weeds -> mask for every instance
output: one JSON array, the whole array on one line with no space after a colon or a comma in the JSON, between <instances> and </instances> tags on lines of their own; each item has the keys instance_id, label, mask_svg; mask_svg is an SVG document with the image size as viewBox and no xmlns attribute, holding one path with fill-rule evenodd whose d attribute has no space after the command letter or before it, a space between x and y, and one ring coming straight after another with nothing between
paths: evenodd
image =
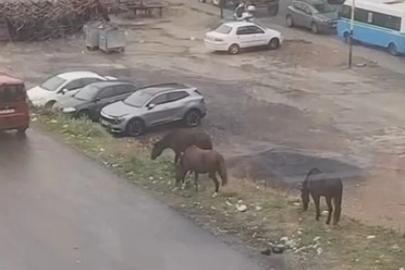
<instances>
[{"instance_id":1,"label":"weeds","mask_svg":"<svg viewBox=\"0 0 405 270\"><path fill-rule=\"evenodd\" d=\"M367 226L351 218L343 217L340 228L324 225L325 217L316 223L314 209L310 208L308 213L303 213L295 198L291 198L281 192L263 188L245 180L231 178L228 185L222 188L218 196L213 197L213 184L205 176L200 179L201 190L196 194L192 185L184 190L174 187L172 159L161 157L156 162L149 159L149 148L135 140L113 138L98 125L91 122L68 119L60 115L55 115L37 111L37 126L65 139L72 146L109 166L122 176L142 187L177 210L209 228L216 234L236 236L248 246L258 249L266 247L269 242L277 242L281 237L286 236L293 240L296 246L287 253L292 269L368 269L397 270L405 266L405 236L391 230L379 227ZM235 206L242 202L248 209L244 212L239 212Z\"/></svg>"}]
</instances>

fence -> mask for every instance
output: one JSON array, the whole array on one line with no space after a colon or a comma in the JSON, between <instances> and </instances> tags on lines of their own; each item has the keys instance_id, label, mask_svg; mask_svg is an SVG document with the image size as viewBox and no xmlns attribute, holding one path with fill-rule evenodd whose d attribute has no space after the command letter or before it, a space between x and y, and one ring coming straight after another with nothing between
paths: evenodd
<instances>
[{"instance_id":1,"label":"fence","mask_svg":"<svg viewBox=\"0 0 405 270\"><path fill-rule=\"evenodd\" d=\"M0 28L4 28L0 30L3 35L0 39L4 40L8 39L17 41L38 40L61 37L79 31L83 26L85 22L92 19L96 19L101 16L108 20L108 16L104 10L99 0L48 0L44 1L26 0L22 1L10 0L0 1Z\"/></svg>"}]
</instances>

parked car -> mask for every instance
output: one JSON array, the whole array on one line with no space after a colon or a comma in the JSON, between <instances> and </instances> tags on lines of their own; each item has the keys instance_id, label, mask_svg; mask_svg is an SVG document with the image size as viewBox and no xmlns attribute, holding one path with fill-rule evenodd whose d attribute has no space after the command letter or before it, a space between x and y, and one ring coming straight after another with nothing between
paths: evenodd
<instances>
[{"instance_id":1,"label":"parked car","mask_svg":"<svg viewBox=\"0 0 405 270\"><path fill-rule=\"evenodd\" d=\"M107 81L92 83L86 86L71 97L55 104L54 107L61 110L65 114L78 118L88 118L94 121L98 121L101 109L105 106L112 103L123 100L135 92L139 87L135 83L128 81L116 80L114 81Z\"/></svg>"},{"instance_id":2,"label":"parked car","mask_svg":"<svg viewBox=\"0 0 405 270\"><path fill-rule=\"evenodd\" d=\"M306 28L310 29L313 33L317 34L321 32L328 32L332 30L336 29L338 17L338 11L328 4L328 3L321 0L297 0L292 2L292 4L288 6L288 10L286 16L286 22L287 26L292 27L297 26Z\"/></svg>"},{"instance_id":3,"label":"parked car","mask_svg":"<svg viewBox=\"0 0 405 270\"><path fill-rule=\"evenodd\" d=\"M24 133L29 126L29 107L24 82L21 80L4 74L0 76L0 130L10 130L15 129L20 133Z\"/></svg>"},{"instance_id":4,"label":"parked car","mask_svg":"<svg viewBox=\"0 0 405 270\"><path fill-rule=\"evenodd\" d=\"M279 0L246 0L244 1L243 1L246 7L250 5L252 5L259 9L266 8L268 12L268 15L273 17L277 15L279 10ZM236 0L223 0L223 7L225 8L231 5L234 7L238 6L242 1ZM221 4L221 0L209 0L212 4L216 6L220 6ZM206 0L197 0L202 3L206 3L208 1Z\"/></svg>"},{"instance_id":5,"label":"parked car","mask_svg":"<svg viewBox=\"0 0 405 270\"><path fill-rule=\"evenodd\" d=\"M114 103L107 106L102 109L100 123L113 133L124 134L131 136L138 136L144 133L146 129L155 126L183 120L188 127L194 127L199 125L201 120L206 114L206 108L203 95L196 88L177 83L165 83L167 84L152 85L139 90L123 101Z\"/></svg>"},{"instance_id":6,"label":"parked car","mask_svg":"<svg viewBox=\"0 0 405 270\"><path fill-rule=\"evenodd\" d=\"M47 108L51 108L55 103L61 99L69 97L75 94L79 90L85 86L91 83L110 80L115 80L116 78L108 76L105 77L100 75L93 72L85 71L75 71L73 72L69 72L50 77L38 86L32 88L27 91L28 97L34 106L43 106Z\"/></svg>"},{"instance_id":7,"label":"parked car","mask_svg":"<svg viewBox=\"0 0 405 270\"><path fill-rule=\"evenodd\" d=\"M221 25L216 29L207 33L205 37L205 45L209 50L216 51L227 51L231 54L238 54L241 49L252 47L267 46L271 49L275 49L279 48L283 41L281 33L275 30L269 29L252 22L242 21L237 21L233 22L228 22Z\"/></svg>"}]
</instances>

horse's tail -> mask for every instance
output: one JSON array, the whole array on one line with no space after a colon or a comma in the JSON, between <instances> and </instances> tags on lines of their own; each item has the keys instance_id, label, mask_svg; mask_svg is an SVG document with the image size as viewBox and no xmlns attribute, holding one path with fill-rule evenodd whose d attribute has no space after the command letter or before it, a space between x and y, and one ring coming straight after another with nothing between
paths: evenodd
<instances>
[{"instance_id":1,"label":"horse's tail","mask_svg":"<svg viewBox=\"0 0 405 270\"><path fill-rule=\"evenodd\" d=\"M226 165L224 157L220 154L218 154L218 166L219 164L218 172L222 180L222 186L226 185L227 183L227 172Z\"/></svg>"},{"instance_id":2,"label":"horse's tail","mask_svg":"<svg viewBox=\"0 0 405 270\"><path fill-rule=\"evenodd\" d=\"M334 214L334 224L336 224L339 222L341 215L342 196L343 194L343 186L341 181L339 181L339 185L336 191L336 193L334 197L334 209L335 207Z\"/></svg>"}]
</instances>

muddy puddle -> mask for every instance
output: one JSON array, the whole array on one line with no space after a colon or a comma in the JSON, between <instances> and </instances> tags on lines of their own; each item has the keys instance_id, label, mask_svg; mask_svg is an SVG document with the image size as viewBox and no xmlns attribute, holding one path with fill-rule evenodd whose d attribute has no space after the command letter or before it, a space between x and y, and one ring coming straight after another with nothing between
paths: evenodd
<instances>
[{"instance_id":1,"label":"muddy puddle","mask_svg":"<svg viewBox=\"0 0 405 270\"><path fill-rule=\"evenodd\" d=\"M336 159L321 157L283 148L273 148L244 155L233 156L227 159L228 166L236 177L251 179L265 182L268 186L287 188L292 188L296 187L298 183L302 182L310 168L316 167L322 171L326 179L339 177L345 179L355 179L360 177L363 173L362 169L358 166L340 161Z\"/></svg>"}]
</instances>

